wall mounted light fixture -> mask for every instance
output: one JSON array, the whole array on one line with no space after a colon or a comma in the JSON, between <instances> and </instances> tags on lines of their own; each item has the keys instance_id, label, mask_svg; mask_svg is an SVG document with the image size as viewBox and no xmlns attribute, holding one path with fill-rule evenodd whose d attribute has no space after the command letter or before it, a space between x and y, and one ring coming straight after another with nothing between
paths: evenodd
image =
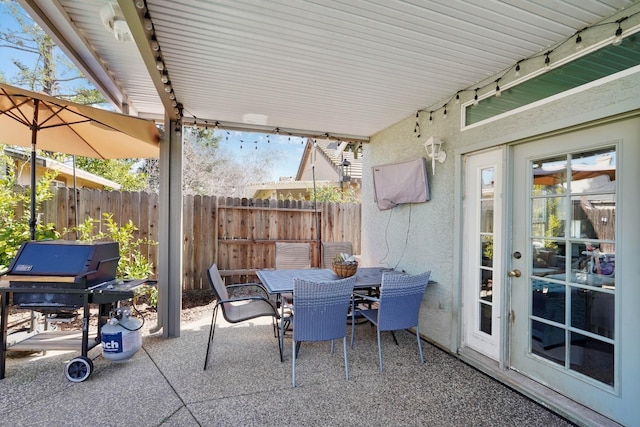
<instances>
[{"instance_id":1,"label":"wall mounted light fixture","mask_svg":"<svg viewBox=\"0 0 640 427\"><path fill-rule=\"evenodd\" d=\"M446 161L446 152L442 148L443 141L438 138L431 136L426 141L424 144L425 149L429 158L431 158L432 162L432 171L435 176L435 164L436 160L441 164Z\"/></svg>"}]
</instances>

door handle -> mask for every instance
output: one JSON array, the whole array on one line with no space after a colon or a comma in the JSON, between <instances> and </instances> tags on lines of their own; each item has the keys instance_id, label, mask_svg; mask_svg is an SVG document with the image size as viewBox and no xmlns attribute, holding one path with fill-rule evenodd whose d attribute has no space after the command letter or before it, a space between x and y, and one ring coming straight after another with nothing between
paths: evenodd
<instances>
[{"instance_id":1,"label":"door handle","mask_svg":"<svg viewBox=\"0 0 640 427\"><path fill-rule=\"evenodd\" d=\"M518 269L514 269L510 271L509 270L508 275L510 277L521 277L521 271Z\"/></svg>"}]
</instances>

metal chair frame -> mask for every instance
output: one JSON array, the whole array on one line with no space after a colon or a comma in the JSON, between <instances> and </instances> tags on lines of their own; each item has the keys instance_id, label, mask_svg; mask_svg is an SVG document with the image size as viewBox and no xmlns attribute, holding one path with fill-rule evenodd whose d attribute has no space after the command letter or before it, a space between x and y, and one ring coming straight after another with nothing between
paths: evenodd
<instances>
[{"instance_id":1,"label":"metal chair frame","mask_svg":"<svg viewBox=\"0 0 640 427\"><path fill-rule=\"evenodd\" d=\"M230 323L238 323L252 319L267 316L273 318L273 325L274 335L277 339L280 357L280 361L283 361L282 349L280 345L280 331L276 324L280 316L276 307L268 298L268 294L261 284L257 283L251 283L225 286L215 263L207 271L207 275L213 292L216 299L216 303L213 310L208 342L204 365L206 371L209 358L211 346L215 332L215 328L218 310L221 310L225 320ZM228 289L248 288L246 287L256 287L264 292L265 296L252 295L235 298L230 298L228 294ZM240 302L244 303L239 305Z\"/></svg>"}]
</instances>

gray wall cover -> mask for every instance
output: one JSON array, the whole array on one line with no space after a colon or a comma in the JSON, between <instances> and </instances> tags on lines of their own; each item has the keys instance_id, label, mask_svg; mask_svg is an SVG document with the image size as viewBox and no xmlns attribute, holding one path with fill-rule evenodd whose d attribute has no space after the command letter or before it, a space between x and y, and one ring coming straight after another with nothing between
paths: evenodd
<instances>
[{"instance_id":1,"label":"gray wall cover","mask_svg":"<svg viewBox=\"0 0 640 427\"><path fill-rule=\"evenodd\" d=\"M392 208L400 204L424 202L430 200L426 169L425 159L421 157L414 160L389 164L374 166L372 168L373 178L375 193L375 200L379 209L383 210Z\"/></svg>"}]
</instances>

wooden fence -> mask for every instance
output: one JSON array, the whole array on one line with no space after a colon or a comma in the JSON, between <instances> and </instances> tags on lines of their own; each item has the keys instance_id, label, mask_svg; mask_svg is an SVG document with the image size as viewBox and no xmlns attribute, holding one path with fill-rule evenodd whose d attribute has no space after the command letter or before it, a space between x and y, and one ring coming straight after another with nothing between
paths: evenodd
<instances>
[{"instance_id":1,"label":"wooden fence","mask_svg":"<svg viewBox=\"0 0 640 427\"><path fill-rule=\"evenodd\" d=\"M361 204L318 203L315 209L312 201L285 201L207 196L184 196L183 204L183 290L209 289L206 279L206 269L215 261L228 283L237 283L256 280L254 270L275 267L275 241L300 242L309 242L312 248L312 266L320 266L320 241L351 241L355 253L360 253L361 215ZM104 213L111 213L115 221L121 225L131 219L138 229L136 237L158 241L158 229L159 199L157 194L142 192L123 192L80 189L78 193L78 222L83 223L86 218L101 219ZM53 223L59 231L75 226L75 212L72 188L55 188L53 199L43 203L39 218L40 222ZM157 246L146 246L140 249L157 267ZM74 239L76 235L70 234L62 238Z\"/></svg>"}]
</instances>

